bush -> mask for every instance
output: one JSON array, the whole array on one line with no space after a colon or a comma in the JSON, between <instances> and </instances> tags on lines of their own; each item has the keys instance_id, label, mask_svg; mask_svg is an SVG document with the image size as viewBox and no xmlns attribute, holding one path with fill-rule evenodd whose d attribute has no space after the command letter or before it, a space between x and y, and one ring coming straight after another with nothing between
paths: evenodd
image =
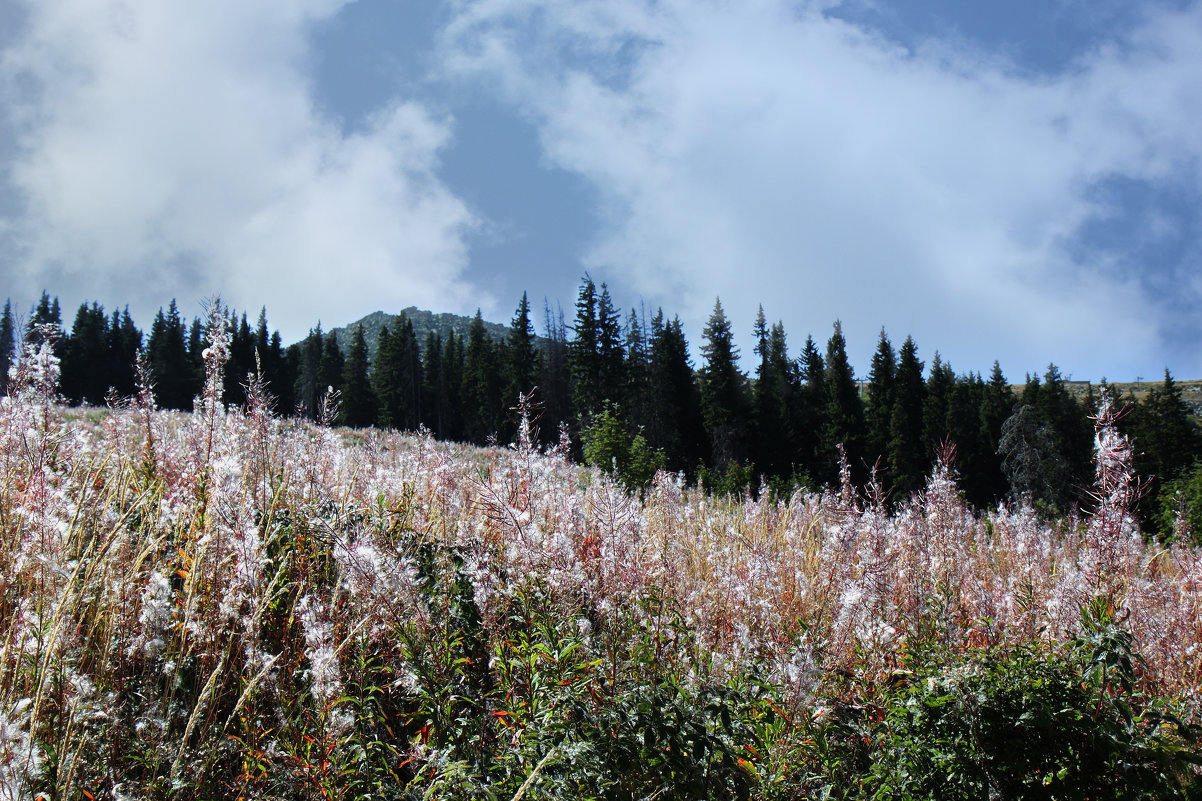
<instances>
[{"instance_id":1,"label":"bush","mask_svg":"<svg viewBox=\"0 0 1202 801\"><path fill-rule=\"evenodd\" d=\"M607 402L603 411L591 421L582 433L584 458L588 463L617 478L629 492L641 491L649 486L657 471L663 468L666 462L666 456L662 450L653 451L642 434L630 434L617 407Z\"/></svg>"},{"instance_id":2,"label":"bush","mask_svg":"<svg viewBox=\"0 0 1202 801\"><path fill-rule=\"evenodd\" d=\"M879 751L868 778L872 798L989 799L1154 799L1189 798L1197 788L1196 730L1175 718L1164 703L1137 690L1139 658L1131 649L1132 635L1117 626L1107 603L1095 601L1082 615L1083 633L1059 651L1047 645L1031 644L956 652L911 652L913 673L889 696L884 713L871 733Z\"/></svg>"}]
</instances>

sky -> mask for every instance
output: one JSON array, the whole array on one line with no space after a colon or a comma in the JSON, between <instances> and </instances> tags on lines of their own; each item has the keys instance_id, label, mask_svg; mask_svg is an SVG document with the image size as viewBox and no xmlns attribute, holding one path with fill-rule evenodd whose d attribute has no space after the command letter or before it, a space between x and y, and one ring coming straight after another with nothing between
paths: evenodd
<instances>
[{"instance_id":1,"label":"sky","mask_svg":"<svg viewBox=\"0 0 1202 801\"><path fill-rule=\"evenodd\" d=\"M1064 376L1082 380L1202 376L1202 3L1164 0L1015 0L1006 4L921 0L308 0L169 4L154 0L0 0L0 292L25 312L44 289L60 298L68 328L80 302L125 306L143 329L173 297L189 318L214 294L253 317L265 305L270 324L293 342L319 321L327 328L411 305L507 322L526 291L541 325L543 305L563 308L569 322L583 275L605 283L620 307L680 316L695 350L718 298L734 326L745 371L754 368L752 328L760 304L769 321L782 321L795 354L809 334L822 346L839 319L858 375L864 377L882 327L897 346L911 334L928 366L936 352L959 373L988 372L996 359L1012 382L1056 364Z\"/></svg>"}]
</instances>

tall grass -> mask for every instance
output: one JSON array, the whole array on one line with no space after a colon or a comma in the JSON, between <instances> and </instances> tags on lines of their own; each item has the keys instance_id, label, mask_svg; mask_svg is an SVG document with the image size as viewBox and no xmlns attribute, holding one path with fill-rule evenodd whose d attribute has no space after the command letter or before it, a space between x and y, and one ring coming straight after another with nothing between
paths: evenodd
<instances>
[{"instance_id":1,"label":"tall grass","mask_svg":"<svg viewBox=\"0 0 1202 801\"><path fill-rule=\"evenodd\" d=\"M477 449L394 432L342 430L272 417L266 388L251 380L246 409L226 410L219 401L223 352L217 340L208 353L206 394L194 415L155 411L148 392L108 410L72 411L53 402L55 364L47 347L25 355L10 395L0 403L0 798L431 797L665 797L743 795L797 797L825 786L814 732L911 669L916 646L953 652L1060 647L1087 633L1080 610L1105 597L1144 661L1134 668L1139 693L1174 699L1178 714L1194 720L1202 710L1202 555L1194 548L1145 542L1129 515L1134 496L1128 447L1105 416L1099 421L1097 505L1091 512L1047 523L1026 505L978 515L958 495L953 464L940 462L925 488L894 512L849 486L779 500L712 498L663 472L640 500L557 449L543 454L525 425L515 446Z\"/></svg>"}]
</instances>

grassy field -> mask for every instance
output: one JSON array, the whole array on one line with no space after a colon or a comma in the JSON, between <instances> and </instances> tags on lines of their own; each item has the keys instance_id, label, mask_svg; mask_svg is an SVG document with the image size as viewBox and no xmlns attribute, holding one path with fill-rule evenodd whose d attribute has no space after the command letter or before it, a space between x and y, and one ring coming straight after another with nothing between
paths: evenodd
<instances>
[{"instance_id":1,"label":"grassy field","mask_svg":"<svg viewBox=\"0 0 1202 801\"><path fill-rule=\"evenodd\" d=\"M0 405L0 798L501 798L1119 798L1188 797L1202 695L1202 553L1144 541L1127 513L1134 494L1126 443L1104 425L1099 433L1097 504L1091 515L1046 522L1024 506L980 516L963 503L947 465L894 514L848 485L780 500L709 497L662 472L643 498L629 496L599 473L533 446L527 429L513 446L478 450L395 432L341 430L275 418L257 389L247 409L226 411L210 389L195 415L156 412L144 398L116 409L79 412L53 403L51 376L33 369Z\"/></svg>"}]
</instances>

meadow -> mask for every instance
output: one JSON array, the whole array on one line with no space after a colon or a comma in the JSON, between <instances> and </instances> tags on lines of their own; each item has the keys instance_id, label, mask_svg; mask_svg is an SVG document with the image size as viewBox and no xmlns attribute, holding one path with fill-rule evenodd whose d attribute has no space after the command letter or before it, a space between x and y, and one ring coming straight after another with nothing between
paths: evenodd
<instances>
[{"instance_id":1,"label":"meadow","mask_svg":"<svg viewBox=\"0 0 1202 801\"><path fill-rule=\"evenodd\" d=\"M1202 552L1144 539L1129 513L1140 489L1130 469L1130 447L1103 412L1096 442L1098 477L1092 509L1046 520L1022 503L981 514L957 492L954 462L941 461L922 492L889 505L879 492L843 486L784 497L711 497L664 471L641 496L568 459L568 443L540 451L527 414L512 445L480 449L392 431L342 429L273 416L268 389L251 380L244 409L220 403L222 344L210 345L208 384L194 414L157 411L148 392L105 409L70 409L55 402L56 364L45 347L21 360L10 396L0 399L0 799L246 798L1086 798L1199 797L1197 723L1202 717Z\"/></svg>"}]
</instances>

